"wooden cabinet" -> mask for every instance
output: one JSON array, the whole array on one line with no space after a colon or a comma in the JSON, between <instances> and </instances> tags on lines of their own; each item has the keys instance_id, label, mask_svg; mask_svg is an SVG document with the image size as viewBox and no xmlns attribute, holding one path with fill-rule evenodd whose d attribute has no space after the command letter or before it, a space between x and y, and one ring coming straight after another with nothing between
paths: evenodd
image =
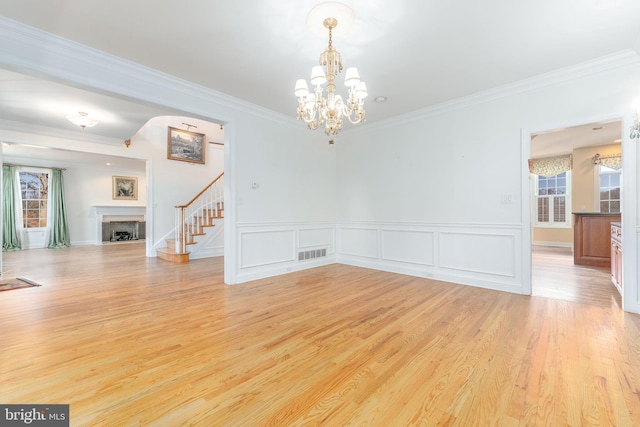
<instances>
[{"instance_id":1,"label":"wooden cabinet","mask_svg":"<svg viewBox=\"0 0 640 427\"><path fill-rule=\"evenodd\" d=\"M574 213L574 264L610 268L611 262L611 222L621 222L621 214L599 213Z\"/></svg>"},{"instance_id":2,"label":"wooden cabinet","mask_svg":"<svg viewBox=\"0 0 640 427\"><path fill-rule=\"evenodd\" d=\"M621 227L619 223L611 223L611 281L622 295L622 240Z\"/></svg>"}]
</instances>

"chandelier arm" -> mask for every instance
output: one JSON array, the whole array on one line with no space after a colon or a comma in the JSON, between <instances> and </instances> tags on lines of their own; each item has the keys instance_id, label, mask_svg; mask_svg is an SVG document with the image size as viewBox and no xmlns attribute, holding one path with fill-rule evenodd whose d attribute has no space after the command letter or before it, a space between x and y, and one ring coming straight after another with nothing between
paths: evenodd
<instances>
[{"instance_id":1,"label":"chandelier arm","mask_svg":"<svg viewBox=\"0 0 640 427\"><path fill-rule=\"evenodd\" d=\"M364 110L360 111L353 111L348 114L344 114L348 119L350 123L354 124L358 124L365 121L365 114ZM352 120L352 113L355 116Z\"/></svg>"}]
</instances>

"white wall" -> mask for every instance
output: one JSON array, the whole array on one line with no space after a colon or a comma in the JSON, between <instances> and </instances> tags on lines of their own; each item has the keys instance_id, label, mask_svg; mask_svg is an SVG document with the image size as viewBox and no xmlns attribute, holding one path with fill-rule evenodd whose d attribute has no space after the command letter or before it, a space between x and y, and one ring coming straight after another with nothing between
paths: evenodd
<instances>
[{"instance_id":1,"label":"white wall","mask_svg":"<svg viewBox=\"0 0 640 427\"><path fill-rule=\"evenodd\" d=\"M92 245L101 240L101 236L97 236L97 220L94 206L146 206L146 177L143 172L105 170L95 165L87 165L83 167L68 168L63 173L65 189L65 197L70 235L72 245ZM112 200L112 176L138 177L138 201Z\"/></svg>"},{"instance_id":2,"label":"white wall","mask_svg":"<svg viewBox=\"0 0 640 427\"><path fill-rule=\"evenodd\" d=\"M523 143L522 133L554 129L603 119L624 117L627 125L633 99L640 95L640 60L626 52L619 58L611 58L608 68L600 62L545 77L550 83L542 84L542 78L398 118L375 126L363 126L356 131L345 133L337 150L337 202L338 236L337 261L526 294L530 292L530 259L526 260L530 237L527 187L523 182L529 150ZM629 241L633 255L626 271L630 277L635 277L637 229L637 205L628 210ZM625 308L638 311L638 282L631 281ZM626 127L623 131L623 147L632 147ZM638 186L625 181L629 198ZM503 204L504 195L513 202ZM630 161L637 162L635 152Z\"/></svg>"}]
</instances>

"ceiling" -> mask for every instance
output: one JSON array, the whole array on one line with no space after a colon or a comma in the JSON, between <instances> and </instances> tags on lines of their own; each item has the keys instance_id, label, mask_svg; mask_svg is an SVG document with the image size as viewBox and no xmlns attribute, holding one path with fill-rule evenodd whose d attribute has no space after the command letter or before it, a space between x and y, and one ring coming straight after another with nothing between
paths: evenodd
<instances>
[{"instance_id":1,"label":"ceiling","mask_svg":"<svg viewBox=\"0 0 640 427\"><path fill-rule=\"evenodd\" d=\"M433 0L343 0L355 11L356 23L347 34L334 34L333 44L342 53L344 67L357 66L369 90L366 106L368 124L629 49L640 50L640 0L489 0L482 2L467 0L448 2ZM327 39L314 34L305 27L306 14L319 0L185 0L180 2L165 0L47 0L0 0L0 16L14 20L295 118L296 100L292 89L297 78L308 78L311 67L327 44ZM87 105L100 112L103 119L101 125L83 131L121 140L131 137L150 117L180 113L86 91L0 68L0 109L4 120L66 131L77 131L56 112L56 106ZM379 104L372 100L384 95L388 101ZM344 88L339 77L338 92Z\"/></svg>"},{"instance_id":2,"label":"ceiling","mask_svg":"<svg viewBox=\"0 0 640 427\"><path fill-rule=\"evenodd\" d=\"M0 105L2 113L0 119L4 122L27 123L29 128L36 127L53 130L58 135L76 139L91 138L93 142L111 143L120 145L126 139L130 138L153 116L182 115L174 110L146 105L85 90L6 70L0 69ZM91 128L81 129L64 118L66 114L79 111L87 111L100 120L100 124ZM112 137L114 141L107 140Z\"/></svg>"},{"instance_id":3,"label":"ceiling","mask_svg":"<svg viewBox=\"0 0 640 427\"><path fill-rule=\"evenodd\" d=\"M117 171L143 174L146 170L146 162L138 159L119 156L114 156L77 151L56 149L52 149L47 147L18 144L3 142L3 147L4 162L12 164L38 167L55 168L64 168L73 167L79 165L91 165L91 169L103 169L113 171Z\"/></svg>"},{"instance_id":4,"label":"ceiling","mask_svg":"<svg viewBox=\"0 0 640 427\"><path fill-rule=\"evenodd\" d=\"M581 147L607 145L621 142L622 124L620 120L593 123L556 130L548 132L533 134L531 144L531 158L540 158L549 157L571 153L573 149Z\"/></svg>"}]
</instances>

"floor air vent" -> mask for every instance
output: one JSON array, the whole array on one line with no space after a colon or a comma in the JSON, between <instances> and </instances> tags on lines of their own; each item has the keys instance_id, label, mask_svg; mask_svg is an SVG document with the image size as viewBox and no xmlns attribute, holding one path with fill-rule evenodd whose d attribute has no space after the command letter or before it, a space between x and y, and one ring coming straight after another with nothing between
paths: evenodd
<instances>
[{"instance_id":1,"label":"floor air vent","mask_svg":"<svg viewBox=\"0 0 640 427\"><path fill-rule=\"evenodd\" d=\"M312 259L320 257L325 257L327 254L327 250L326 248L324 249L318 249L312 250L302 251L298 253L298 260L301 261L309 259Z\"/></svg>"}]
</instances>

